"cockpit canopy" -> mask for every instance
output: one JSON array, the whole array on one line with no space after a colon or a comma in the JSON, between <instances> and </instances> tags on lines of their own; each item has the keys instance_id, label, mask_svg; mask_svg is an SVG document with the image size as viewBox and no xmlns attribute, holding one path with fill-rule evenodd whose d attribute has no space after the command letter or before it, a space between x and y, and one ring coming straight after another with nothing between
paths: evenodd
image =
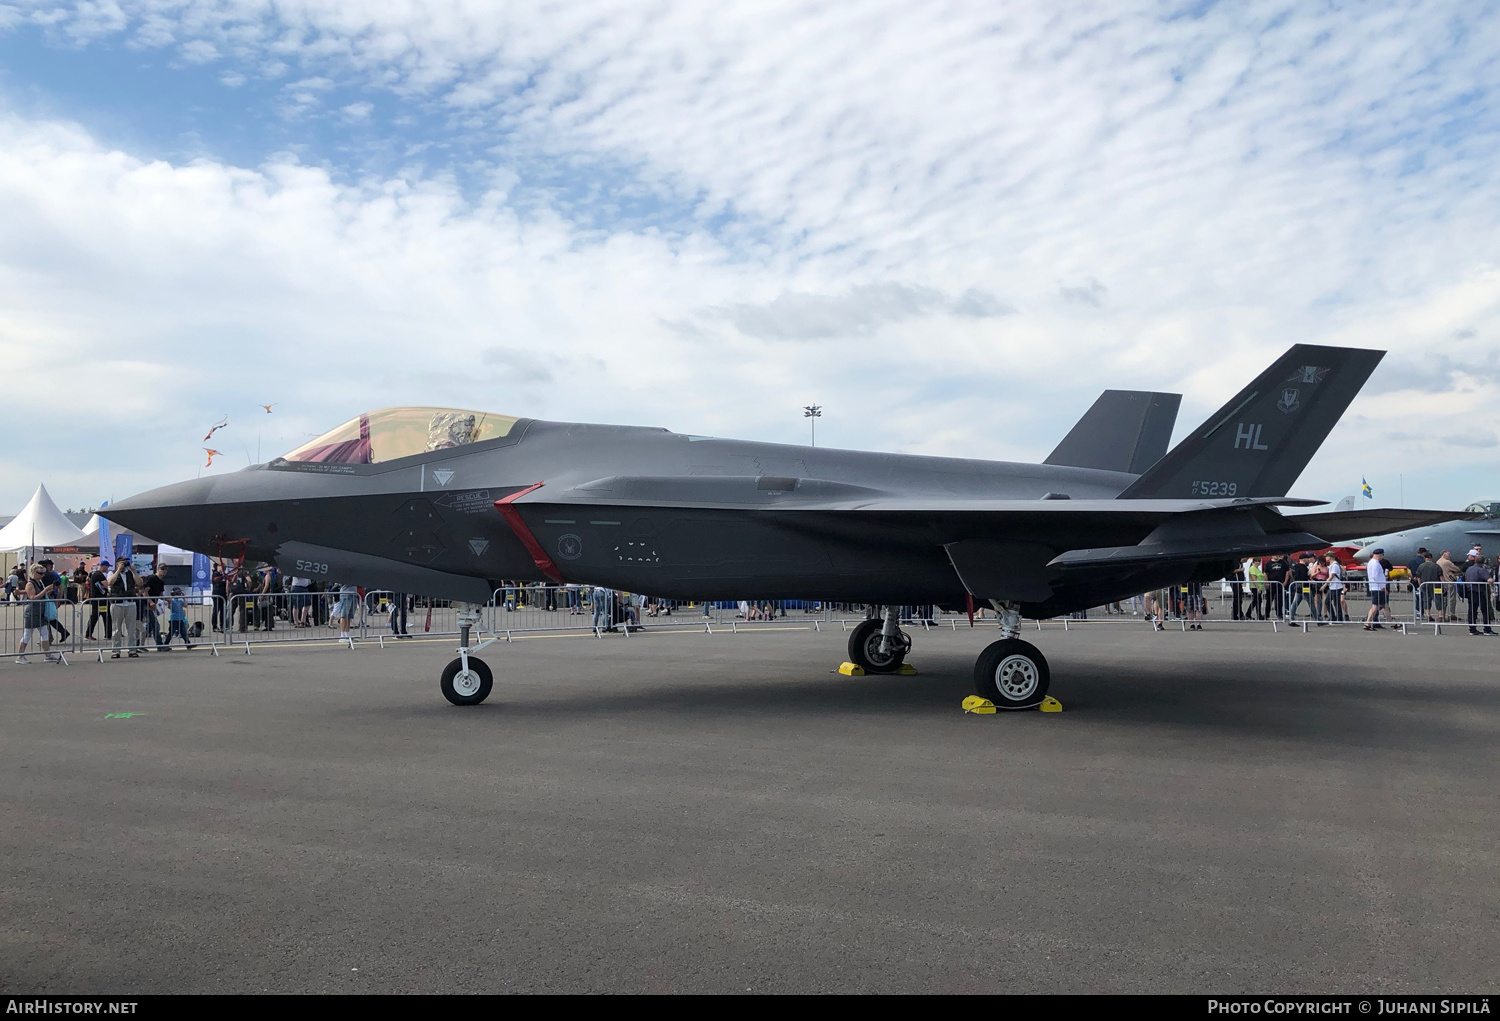
<instances>
[{"instance_id":1,"label":"cockpit canopy","mask_svg":"<svg viewBox=\"0 0 1500 1021\"><path fill-rule=\"evenodd\" d=\"M1488 517L1495 517L1500 516L1500 501L1484 501L1474 503L1468 506L1465 510L1471 513L1480 513Z\"/></svg>"},{"instance_id":2,"label":"cockpit canopy","mask_svg":"<svg viewBox=\"0 0 1500 1021\"><path fill-rule=\"evenodd\" d=\"M397 407L367 412L333 429L284 455L284 461L344 464L375 464L425 452L436 451L507 436L519 418L461 409L426 407Z\"/></svg>"}]
</instances>

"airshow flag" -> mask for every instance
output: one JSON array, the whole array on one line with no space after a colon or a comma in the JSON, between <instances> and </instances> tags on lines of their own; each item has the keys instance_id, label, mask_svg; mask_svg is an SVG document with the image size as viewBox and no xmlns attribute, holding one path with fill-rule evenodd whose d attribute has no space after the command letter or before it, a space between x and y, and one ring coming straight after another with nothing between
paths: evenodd
<instances>
[{"instance_id":1,"label":"airshow flag","mask_svg":"<svg viewBox=\"0 0 1500 1021\"><path fill-rule=\"evenodd\" d=\"M98 538L99 548L99 554L101 561L110 559L113 549L111 539L110 526L107 520L101 516L99 520ZM99 510L102 511L109 506L109 501L104 501Z\"/></svg>"},{"instance_id":2,"label":"airshow flag","mask_svg":"<svg viewBox=\"0 0 1500 1021\"><path fill-rule=\"evenodd\" d=\"M1366 498L1373 498L1373 492L1369 483L1362 476L1362 495Z\"/></svg>"}]
</instances>

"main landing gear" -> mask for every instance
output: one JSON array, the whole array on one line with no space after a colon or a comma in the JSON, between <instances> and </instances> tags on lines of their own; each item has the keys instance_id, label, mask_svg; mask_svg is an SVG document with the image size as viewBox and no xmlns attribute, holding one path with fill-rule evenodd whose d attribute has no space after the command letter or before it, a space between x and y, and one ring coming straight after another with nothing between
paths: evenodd
<instances>
[{"instance_id":1,"label":"main landing gear","mask_svg":"<svg viewBox=\"0 0 1500 1021\"><path fill-rule=\"evenodd\" d=\"M1002 638L983 649L974 666L975 692L1003 709L1031 708L1041 703L1047 694L1051 673L1046 659L1034 645L1019 638L1020 612L1013 604L998 604ZM850 661L863 668L867 674L887 674L899 671L912 644L910 637L899 629L895 607L884 607L882 617L862 622L851 634L848 649Z\"/></svg>"},{"instance_id":2,"label":"main landing gear","mask_svg":"<svg viewBox=\"0 0 1500 1021\"><path fill-rule=\"evenodd\" d=\"M459 657L448 663L441 675L440 688L445 698L454 705L467 706L481 704L492 691L493 675L487 663L471 654L489 646L495 639L489 639L470 649L470 635L472 627L478 623L480 611L476 607L468 606L460 609L458 618L460 631Z\"/></svg>"},{"instance_id":3,"label":"main landing gear","mask_svg":"<svg viewBox=\"0 0 1500 1021\"><path fill-rule=\"evenodd\" d=\"M1040 704L1046 696L1050 680L1050 672L1046 659L1036 647L1018 637L1021 617L1019 609L1012 603L997 604L996 608L1000 613L1001 639L987 647L977 659L974 670L976 693L1003 709L1029 708Z\"/></svg>"}]
</instances>

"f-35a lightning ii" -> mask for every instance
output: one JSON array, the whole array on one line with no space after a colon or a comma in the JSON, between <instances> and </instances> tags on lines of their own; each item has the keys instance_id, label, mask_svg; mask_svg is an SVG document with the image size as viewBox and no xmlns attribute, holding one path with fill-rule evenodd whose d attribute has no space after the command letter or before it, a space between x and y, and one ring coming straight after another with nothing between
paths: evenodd
<instances>
[{"instance_id":1,"label":"f-35a lightning ii","mask_svg":"<svg viewBox=\"0 0 1500 1021\"><path fill-rule=\"evenodd\" d=\"M1049 664L1018 632L1022 616L1052 617L1171 584L1222 577L1239 557L1321 547L1373 531L1357 511L1284 516L1280 508L1320 504L1286 494L1384 353L1297 344L1163 457L1177 412L1178 395L1109 390L1042 465L828 449L716 439L659 429L543 421L448 409L400 408L366 413L279 458L227 475L163 487L112 505L112 520L185 548L271 560L289 573L484 605L502 579L587 583L682 600L792 598L876 604L882 612L852 632L849 659L873 673L898 671L912 643L897 620L898 605L993 606L1000 614L1001 638L978 656L976 691L1004 708L1035 705L1049 689ZM460 654L443 673L442 692L455 704L477 704L491 692L492 673L468 645L472 614L463 618ZM1402 511L1408 526L1455 518L1454 512Z\"/></svg>"}]
</instances>

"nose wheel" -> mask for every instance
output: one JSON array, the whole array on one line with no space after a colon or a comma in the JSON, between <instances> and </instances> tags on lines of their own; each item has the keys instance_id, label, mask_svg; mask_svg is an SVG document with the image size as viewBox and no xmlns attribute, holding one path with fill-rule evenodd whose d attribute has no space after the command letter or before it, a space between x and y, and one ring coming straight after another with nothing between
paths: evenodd
<instances>
[{"instance_id":1,"label":"nose wheel","mask_svg":"<svg viewBox=\"0 0 1500 1021\"><path fill-rule=\"evenodd\" d=\"M440 686L444 696L451 704L464 706L481 704L492 691L493 677L491 670L484 661L473 656L455 658L446 667L441 675Z\"/></svg>"}]
</instances>

